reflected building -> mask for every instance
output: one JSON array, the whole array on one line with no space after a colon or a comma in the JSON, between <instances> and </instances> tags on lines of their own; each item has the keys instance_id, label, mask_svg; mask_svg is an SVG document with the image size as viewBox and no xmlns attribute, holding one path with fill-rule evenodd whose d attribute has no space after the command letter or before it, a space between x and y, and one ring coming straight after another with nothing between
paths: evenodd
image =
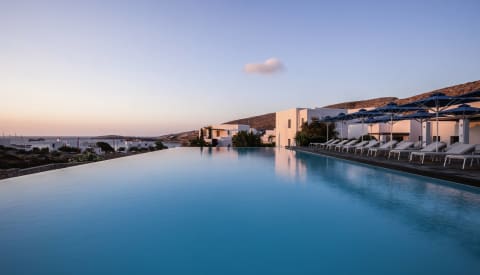
<instances>
[{"instance_id":1,"label":"reflected building","mask_svg":"<svg viewBox=\"0 0 480 275\"><path fill-rule=\"evenodd\" d=\"M296 156L296 151L278 148L275 152L275 171L277 175L281 177L286 178L304 181L306 177L306 167L303 161L298 159Z\"/></svg>"}]
</instances>

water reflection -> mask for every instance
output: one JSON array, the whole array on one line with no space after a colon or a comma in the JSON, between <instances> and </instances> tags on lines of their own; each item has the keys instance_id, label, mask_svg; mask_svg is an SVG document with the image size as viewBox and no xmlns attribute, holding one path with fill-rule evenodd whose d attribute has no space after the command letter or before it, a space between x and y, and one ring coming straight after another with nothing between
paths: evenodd
<instances>
[{"instance_id":1,"label":"water reflection","mask_svg":"<svg viewBox=\"0 0 480 275\"><path fill-rule=\"evenodd\" d=\"M322 185L349 195L354 199L373 207L390 215L419 231L427 233L430 238L441 236L453 239L472 252L476 257L480 258L480 193L478 188L470 187L438 180L406 174L374 167L360 165L336 159L317 156L305 153L297 153L285 150L279 150L275 156L275 170L277 175L288 178L302 179L308 183Z\"/></svg>"},{"instance_id":2,"label":"water reflection","mask_svg":"<svg viewBox=\"0 0 480 275\"><path fill-rule=\"evenodd\" d=\"M278 176L290 179L292 181L299 181L304 182L306 177L306 166L304 162L296 158L296 152L289 150L278 149L275 154L275 171Z\"/></svg>"}]
</instances>

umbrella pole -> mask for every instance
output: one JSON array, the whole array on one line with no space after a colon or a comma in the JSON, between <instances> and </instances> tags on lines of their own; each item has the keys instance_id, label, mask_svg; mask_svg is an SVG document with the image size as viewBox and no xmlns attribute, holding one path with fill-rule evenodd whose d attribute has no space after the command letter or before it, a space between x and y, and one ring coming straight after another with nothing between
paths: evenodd
<instances>
[{"instance_id":1,"label":"umbrella pole","mask_svg":"<svg viewBox=\"0 0 480 275\"><path fill-rule=\"evenodd\" d=\"M343 123L344 123L342 119L341 124L341 139L343 139Z\"/></svg>"},{"instance_id":2,"label":"umbrella pole","mask_svg":"<svg viewBox=\"0 0 480 275\"><path fill-rule=\"evenodd\" d=\"M438 152L438 148L439 136L439 110L437 106L436 115L436 139L437 143L436 144L436 152Z\"/></svg>"},{"instance_id":3,"label":"umbrella pole","mask_svg":"<svg viewBox=\"0 0 480 275\"><path fill-rule=\"evenodd\" d=\"M391 119L390 132L390 143L393 139L393 115L391 115ZM389 149L392 149L393 144L389 147L392 147Z\"/></svg>"},{"instance_id":4,"label":"umbrella pole","mask_svg":"<svg viewBox=\"0 0 480 275\"><path fill-rule=\"evenodd\" d=\"M327 121L326 125L326 129L327 127L326 132L326 139L328 142L329 138L329 125Z\"/></svg>"},{"instance_id":5,"label":"umbrella pole","mask_svg":"<svg viewBox=\"0 0 480 275\"><path fill-rule=\"evenodd\" d=\"M362 133L361 140L363 143L364 135L363 133L365 132L363 132L364 130L364 121L362 118Z\"/></svg>"}]
</instances>

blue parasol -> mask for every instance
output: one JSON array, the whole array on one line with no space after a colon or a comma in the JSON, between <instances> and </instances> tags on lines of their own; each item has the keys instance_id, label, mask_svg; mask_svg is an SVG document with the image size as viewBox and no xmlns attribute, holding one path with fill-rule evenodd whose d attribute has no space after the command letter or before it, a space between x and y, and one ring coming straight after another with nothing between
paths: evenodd
<instances>
[{"instance_id":1,"label":"blue parasol","mask_svg":"<svg viewBox=\"0 0 480 275\"><path fill-rule=\"evenodd\" d=\"M378 116L384 115L384 113L382 112L371 110L361 109L356 112L348 114L349 117L353 119L356 118L360 119L360 121L362 124L362 133L363 133L364 127L364 123L366 119ZM363 142L363 134L362 134L361 138Z\"/></svg>"},{"instance_id":2,"label":"blue parasol","mask_svg":"<svg viewBox=\"0 0 480 275\"><path fill-rule=\"evenodd\" d=\"M473 91L459 96L457 97L464 98L476 98L478 99L474 101L479 101L480 101L480 88L479 90ZM473 102L473 101L469 101L472 102Z\"/></svg>"},{"instance_id":3,"label":"blue parasol","mask_svg":"<svg viewBox=\"0 0 480 275\"><path fill-rule=\"evenodd\" d=\"M421 109L416 112L400 116L399 118L402 120L410 120L412 119L417 121L420 122L421 127L423 127L423 123L429 120L434 117L435 117L435 114L433 113L428 112L427 110ZM424 138L422 138L422 142L425 142L426 144L426 139ZM422 135L423 137L423 132Z\"/></svg>"},{"instance_id":4,"label":"blue parasol","mask_svg":"<svg viewBox=\"0 0 480 275\"><path fill-rule=\"evenodd\" d=\"M451 115L463 118L464 119L468 118L472 116L480 114L480 108L472 107L467 104L463 104L455 108L445 110L445 111L440 112L440 115Z\"/></svg>"},{"instance_id":5,"label":"blue parasol","mask_svg":"<svg viewBox=\"0 0 480 275\"><path fill-rule=\"evenodd\" d=\"M389 115L390 117L390 140L393 140L393 131L394 117L396 114L413 111L419 110L421 108L414 106L400 106L393 102L391 102L386 105L375 109L373 111L381 112Z\"/></svg>"},{"instance_id":6,"label":"blue parasol","mask_svg":"<svg viewBox=\"0 0 480 275\"><path fill-rule=\"evenodd\" d=\"M435 117L435 114L429 112L423 109L421 109L417 111L417 112L405 115L400 116L401 119L409 120L410 119L414 119L422 123L423 122L428 120L433 117Z\"/></svg>"},{"instance_id":7,"label":"blue parasol","mask_svg":"<svg viewBox=\"0 0 480 275\"><path fill-rule=\"evenodd\" d=\"M436 123L436 135L438 138L439 126L439 120L440 112L444 110L453 105L470 102L479 101L479 98L466 96L467 95L457 97L453 96L448 96L442 93L438 92L433 94L426 98L415 101L401 106L406 107L420 107L426 110L430 110L435 113ZM436 150L438 153L438 146Z\"/></svg>"},{"instance_id":8,"label":"blue parasol","mask_svg":"<svg viewBox=\"0 0 480 275\"><path fill-rule=\"evenodd\" d=\"M463 119L463 121L459 123L460 141L460 142L464 143L468 143L469 141L469 122L467 119L480 114L480 108L472 107L467 104L463 104L455 108L450 109L440 112L440 116L441 115L453 116L459 119Z\"/></svg>"},{"instance_id":9,"label":"blue parasol","mask_svg":"<svg viewBox=\"0 0 480 275\"><path fill-rule=\"evenodd\" d=\"M343 137L343 125L345 121L353 119L352 118L351 116L346 114L342 112L343 113L341 113L334 117L330 118L332 122L340 121L342 122L341 133L342 139Z\"/></svg>"}]
</instances>

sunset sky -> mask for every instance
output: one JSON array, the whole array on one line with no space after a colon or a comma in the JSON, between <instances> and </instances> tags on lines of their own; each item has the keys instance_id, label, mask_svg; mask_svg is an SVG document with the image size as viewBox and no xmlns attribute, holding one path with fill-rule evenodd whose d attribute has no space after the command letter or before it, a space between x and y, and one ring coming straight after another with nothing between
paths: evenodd
<instances>
[{"instance_id":1,"label":"sunset sky","mask_svg":"<svg viewBox=\"0 0 480 275\"><path fill-rule=\"evenodd\" d=\"M478 18L480 1L317 1L205 1L0 1L0 131L6 134L31 135L97 135L102 134L157 135L193 129L238 118L296 107L315 107L339 102L386 96L404 97L434 89L480 79L480 24Z\"/></svg>"}]
</instances>

